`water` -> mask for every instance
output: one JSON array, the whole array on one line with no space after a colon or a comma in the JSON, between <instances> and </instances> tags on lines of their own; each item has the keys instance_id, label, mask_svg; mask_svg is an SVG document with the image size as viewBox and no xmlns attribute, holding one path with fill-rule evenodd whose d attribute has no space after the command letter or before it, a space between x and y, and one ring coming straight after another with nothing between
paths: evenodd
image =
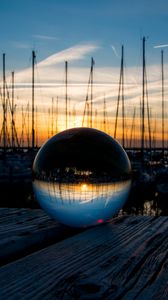
<instances>
[{"instance_id":1,"label":"water","mask_svg":"<svg viewBox=\"0 0 168 300\"><path fill-rule=\"evenodd\" d=\"M139 189L131 189L127 199L119 212L121 214L135 215L139 215L168 216L168 206L167 199L168 193L164 196L163 194L159 194L155 186L149 188L149 190L143 193L139 193ZM25 207L33 209L40 208L40 206L35 197L34 192L32 188L32 183L25 183L21 182L23 183L11 184L9 183L0 185L1 194L0 192L0 207Z\"/></svg>"},{"instance_id":2,"label":"water","mask_svg":"<svg viewBox=\"0 0 168 300\"><path fill-rule=\"evenodd\" d=\"M168 215L168 205L167 201L168 197L168 166L166 163L160 162L161 155L158 154L158 160L153 158L152 166L150 162L149 167L148 174L152 173L156 175L153 181L141 181L141 178L132 178L131 189L127 199L126 199L119 212L121 214L126 214L133 215L131 214L150 215ZM0 207L18 207L39 208L40 206L35 198L33 188L32 190L31 176L27 178L22 175L27 173L27 167L30 171L32 167L32 161L34 160L35 152L30 151L25 153L22 152L18 153L7 153L5 160L1 158L0 163L1 176L0 181ZM64 174L66 175L62 183L62 187L63 195L65 195L64 183L65 185L71 176L71 179L75 177L79 182L79 184L76 184L77 190L76 194L79 194L79 186L83 191L83 197L87 198L86 188L91 191L92 190L91 194L95 195L95 190L93 187L93 178L91 178L92 174L86 171L81 174L76 170L74 175L68 168ZM140 158L136 151L134 151L132 160L135 167L136 174L140 164ZM99 193L103 194L105 189L103 186L107 188L107 184L111 185L110 179L104 177L104 181L99 187ZM72 196L71 193L75 188L75 182L69 184L69 190L66 186L67 197L71 200ZM102 155L103 151L96 151L97 161ZM51 186L55 184L55 190L59 191L55 181L51 182ZM85 183L88 176L91 182ZM50 194L52 189L49 184L49 192ZM84 180L83 185L80 182L81 178ZM102 181L103 175L101 179L97 177L97 180ZM43 177L42 183L45 185L45 181ZM57 175L57 179L59 182L58 173ZM166 162L167 155L164 161ZM13 171L11 173L11 166ZM13 173L14 177L11 177ZM19 175L21 172L22 176ZM15 171L16 168L17 174ZM93 153L94 157L95 153ZM4 174L3 168L5 172Z\"/></svg>"}]
</instances>

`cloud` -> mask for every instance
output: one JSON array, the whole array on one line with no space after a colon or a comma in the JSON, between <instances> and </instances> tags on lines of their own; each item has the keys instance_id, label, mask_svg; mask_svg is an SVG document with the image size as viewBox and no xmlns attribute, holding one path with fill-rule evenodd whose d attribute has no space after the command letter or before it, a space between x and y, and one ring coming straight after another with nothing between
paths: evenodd
<instances>
[{"instance_id":1,"label":"cloud","mask_svg":"<svg viewBox=\"0 0 168 300\"><path fill-rule=\"evenodd\" d=\"M35 70L35 105L38 109L39 135L47 137L47 125L51 116L51 109L52 99L54 99L54 112L56 109L56 102L58 98L58 113L59 111L58 122L59 130L63 130L65 126L65 71L64 64L60 65L60 62L64 62L68 57L74 59L83 58L98 48L86 45L81 47L76 46L57 53L37 64L37 70ZM117 105L120 67L95 67L93 75L93 118L102 129L102 124L104 109L104 96L106 99L106 112L108 117L107 121L110 125L109 134L113 131ZM86 96L88 89L88 80L90 71L90 67L75 66L71 65L68 70L68 103L70 126L81 126L84 112ZM134 111L136 107L136 125L139 132L140 99L142 96L142 67L127 67L127 71L125 75L124 85L125 113L127 120L127 131L129 136ZM161 113L161 83L160 64L147 67L149 103L151 118L150 122L151 130L154 130L156 120L160 123ZM31 106L31 76L33 75L30 68L15 74L15 102L17 105L17 120L21 119L22 110L23 104L26 109L28 100ZM165 68L165 117L168 105L168 93L166 88L168 85L168 66L166 63ZM120 98L119 115L119 129L121 125L120 119L122 111ZM145 117L147 120L147 107L145 98ZM88 101L90 102L90 89ZM20 128L19 121L17 123L18 128ZM86 116L85 121L88 121Z\"/></svg>"},{"instance_id":2,"label":"cloud","mask_svg":"<svg viewBox=\"0 0 168 300\"><path fill-rule=\"evenodd\" d=\"M155 45L154 48L163 48L168 47L168 44L163 44L159 45Z\"/></svg>"},{"instance_id":3,"label":"cloud","mask_svg":"<svg viewBox=\"0 0 168 300\"><path fill-rule=\"evenodd\" d=\"M57 37L44 35L35 34L31 37L43 40L58 40L58 38Z\"/></svg>"},{"instance_id":4,"label":"cloud","mask_svg":"<svg viewBox=\"0 0 168 300\"><path fill-rule=\"evenodd\" d=\"M21 42L13 41L15 42L12 42L13 47L20 49L30 49L31 48L30 44Z\"/></svg>"},{"instance_id":5,"label":"cloud","mask_svg":"<svg viewBox=\"0 0 168 300\"><path fill-rule=\"evenodd\" d=\"M85 58L85 56L95 51L99 48L97 45L91 44L87 44L83 45L77 45L54 54L50 56L44 60L38 63L38 67L46 67L61 63L67 60L68 61L83 59Z\"/></svg>"},{"instance_id":6,"label":"cloud","mask_svg":"<svg viewBox=\"0 0 168 300\"><path fill-rule=\"evenodd\" d=\"M59 83L63 83L65 77L64 72L64 65L65 61L72 61L84 59L87 55L91 56L99 47L94 44L85 44L81 45L76 45L72 47L56 53L39 62L37 56L36 70L36 74L38 78L36 76L36 82L41 81L39 82L44 83L51 84L56 82ZM18 86L24 85L28 86L31 81L31 75L32 73L31 68L26 68L28 69L21 70L15 73L15 81ZM70 74L72 81L79 82L83 82L88 81L88 68L83 68L81 73L78 68L75 72ZM72 67L70 72L73 72Z\"/></svg>"},{"instance_id":7,"label":"cloud","mask_svg":"<svg viewBox=\"0 0 168 300\"><path fill-rule=\"evenodd\" d=\"M111 47L116 57L119 58L118 52L117 52L115 47L112 45L111 46Z\"/></svg>"},{"instance_id":8,"label":"cloud","mask_svg":"<svg viewBox=\"0 0 168 300\"><path fill-rule=\"evenodd\" d=\"M93 44L87 44L83 45L77 45L54 54L36 64L37 69L35 71L35 100L39 110L47 111L48 107L50 107L52 97L59 98L59 105L60 111L64 111L65 97L65 73L64 62L72 60L87 59L90 65L90 57L98 48L98 46ZM93 79L93 97L94 109L96 108L100 114L102 114L104 94L106 98L107 110L111 117L115 115L118 94L120 67L96 67L94 68ZM68 69L68 96L70 99L71 106L76 108L78 115L83 113L88 85L88 80L90 71L90 67L75 66L71 64ZM132 115L135 107L137 107L137 113L139 108L139 104L142 92L142 67L127 67L125 74L125 85L124 87L126 111L127 115ZM161 113L159 112L157 104L161 99L161 80L160 65L154 65L147 68L148 81L149 103L150 107L152 107L152 115ZM28 99L31 99L31 77L32 75L31 68L16 72L15 77L15 96L18 97L17 104L19 108L23 103L27 103ZM167 65L165 65L165 88L168 84L168 81L166 80L168 73ZM166 89L165 90L165 99L167 94ZM11 79L7 79L8 83Z\"/></svg>"}]
</instances>

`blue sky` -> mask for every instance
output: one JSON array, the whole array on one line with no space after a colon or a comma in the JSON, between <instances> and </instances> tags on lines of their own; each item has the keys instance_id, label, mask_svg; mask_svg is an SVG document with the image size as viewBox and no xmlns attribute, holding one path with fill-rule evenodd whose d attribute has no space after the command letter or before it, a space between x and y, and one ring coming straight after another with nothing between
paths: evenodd
<instances>
[{"instance_id":1,"label":"blue sky","mask_svg":"<svg viewBox=\"0 0 168 300\"><path fill-rule=\"evenodd\" d=\"M110 120L114 123L116 108L120 67L120 59L121 45L124 44L125 54L125 93L127 122L129 130L135 107L139 119L139 105L142 94L142 36L148 37L146 43L146 58L148 82L149 102L152 118L152 129L156 128L154 120L158 120L157 128L159 133L161 118L161 74L160 57L161 47L153 48L158 45L168 45L168 0L163 0L0 0L0 44L1 54L6 53L7 82L11 83L11 71L15 70L15 86L17 86L15 93L17 104L17 113L21 112L22 104L26 106L28 101L31 101L31 54L34 49L36 53L37 67L35 81L41 87L35 90L35 103L38 107L39 114L46 113L46 122L42 122L44 115L38 116L39 124L46 126L48 110L51 106L51 99L59 97L59 102L61 114L60 119L60 129L64 129L65 83L64 65L66 60L68 61L68 95L71 100L71 110L76 109L77 116L74 126L80 126L85 103L89 73L91 57L95 59L93 101L94 109L98 111L100 119L102 115L104 98L106 96L107 110ZM164 47L165 79L165 87L168 87L168 47ZM167 109L168 89L165 88L165 114L167 117ZM114 125L110 125L111 131Z\"/></svg>"},{"instance_id":2,"label":"blue sky","mask_svg":"<svg viewBox=\"0 0 168 300\"><path fill-rule=\"evenodd\" d=\"M119 54L122 43L125 47L125 52L126 64L134 66L138 65L140 61L141 49L141 39L143 35L148 36L147 47L148 63L156 63L159 58L159 51L153 48L154 45L168 43L167 31L168 25L168 1L161 0L86 0L0 0L0 43L1 53L5 52L7 55L7 68L18 69L24 68L28 64L32 49L37 50L37 60L40 61L53 54L77 44L93 44L99 46L98 50L88 54L86 61L79 61L80 66L86 64L89 57L94 56L96 63L100 66L119 65L119 61L112 50L111 45L113 45Z\"/></svg>"}]
</instances>

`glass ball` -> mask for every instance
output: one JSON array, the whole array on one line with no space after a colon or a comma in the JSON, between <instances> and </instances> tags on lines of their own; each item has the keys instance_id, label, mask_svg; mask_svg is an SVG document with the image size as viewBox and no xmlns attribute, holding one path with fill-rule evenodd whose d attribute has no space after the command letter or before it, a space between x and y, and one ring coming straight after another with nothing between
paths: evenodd
<instances>
[{"instance_id":1,"label":"glass ball","mask_svg":"<svg viewBox=\"0 0 168 300\"><path fill-rule=\"evenodd\" d=\"M100 130L89 128L73 128L60 132L51 138L41 147L36 156L33 165L33 187L36 198L42 208L52 217L64 224L74 227L85 227L99 224L107 221L117 214L124 204L128 196L131 183L131 167L130 162L126 153L120 144L110 136Z\"/></svg>"}]
</instances>

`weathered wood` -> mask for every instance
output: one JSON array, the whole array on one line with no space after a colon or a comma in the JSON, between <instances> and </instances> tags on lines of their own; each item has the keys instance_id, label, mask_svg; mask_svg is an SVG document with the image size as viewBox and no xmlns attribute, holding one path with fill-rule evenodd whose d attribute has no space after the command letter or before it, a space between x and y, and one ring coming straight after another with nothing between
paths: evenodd
<instances>
[{"instance_id":1,"label":"weathered wood","mask_svg":"<svg viewBox=\"0 0 168 300\"><path fill-rule=\"evenodd\" d=\"M0 299L107 299L168 299L168 217L157 217L131 216L114 219L111 223L92 228L75 236L66 239L33 254L2 267L0 273Z\"/></svg>"},{"instance_id":2,"label":"weathered wood","mask_svg":"<svg viewBox=\"0 0 168 300\"><path fill-rule=\"evenodd\" d=\"M1 208L0 211L0 265L3 265L14 260L38 250L72 235L79 232L79 230L74 230L60 224L49 217L43 210L39 209L10 208Z\"/></svg>"}]
</instances>

